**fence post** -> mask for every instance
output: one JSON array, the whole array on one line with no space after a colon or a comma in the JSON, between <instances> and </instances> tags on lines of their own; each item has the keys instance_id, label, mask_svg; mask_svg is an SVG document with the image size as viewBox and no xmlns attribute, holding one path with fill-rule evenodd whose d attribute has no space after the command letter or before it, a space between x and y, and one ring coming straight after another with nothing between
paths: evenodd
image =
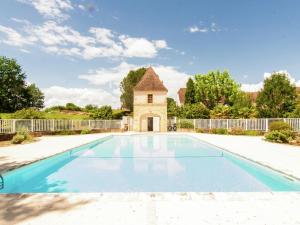
<instances>
[{"instance_id":1,"label":"fence post","mask_svg":"<svg viewBox=\"0 0 300 225\"><path fill-rule=\"evenodd\" d=\"M31 132L34 132L34 121L35 120L31 119Z\"/></svg>"},{"instance_id":2,"label":"fence post","mask_svg":"<svg viewBox=\"0 0 300 225\"><path fill-rule=\"evenodd\" d=\"M209 128L211 131L212 126L212 122L211 124L212 120L210 118L209 120Z\"/></svg>"},{"instance_id":3,"label":"fence post","mask_svg":"<svg viewBox=\"0 0 300 225\"><path fill-rule=\"evenodd\" d=\"M16 131L16 122L15 118L12 122L12 133L15 133Z\"/></svg>"},{"instance_id":4,"label":"fence post","mask_svg":"<svg viewBox=\"0 0 300 225\"><path fill-rule=\"evenodd\" d=\"M74 123L72 119L71 122L71 130L74 130Z\"/></svg>"},{"instance_id":5,"label":"fence post","mask_svg":"<svg viewBox=\"0 0 300 225\"><path fill-rule=\"evenodd\" d=\"M245 130L248 130L248 119L245 119Z\"/></svg>"},{"instance_id":6,"label":"fence post","mask_svg":"<svg viewBox=\"0 0 300 225\"><path fill-rule=\"evenodd\" d=\"M269 123L268 125L269 121L266 117L265 125L266 123L266 128L265 129L267 133L269 129L269 127L268 129Z\"/></svg>"},{"instance_id":7,"label":"fence post","mask_svg":"<svg viewBox=\"0 0 300 225\"><path fill-rule=\"evenodd\" d=\"M227 131L229 128L229 119L227 119L226 123Z\"/></svg>"},{"instance_id":8,"label":"fence post","mask_svg":"<svg viewBox=\"0 0 300 225\"><path fill-rule=\"evenodd\" d=\"M92 121L88 120L88 126L90 131L91 129L91 123L90 122Z\"/></svg>"},{"instance_id":9,"label":"fence post","mask_svg":"<svg viewBox=\"0 0 300 225\"><path fill-rule=\"evenodd\" d=\"M193 120L194 126L194 132L196 129L196 119Z\"/></svg>"},{"instance_id":10,"label":"fence post","mask_svg":"<svg viewBox=\"0 0 300 225\"><path fill-rule=\"evenodd\" d=\"M54 119L52 119L52 131L55 131L55 125L54 127L55 122L54 124Z\"/></svg>"}]
</instances>

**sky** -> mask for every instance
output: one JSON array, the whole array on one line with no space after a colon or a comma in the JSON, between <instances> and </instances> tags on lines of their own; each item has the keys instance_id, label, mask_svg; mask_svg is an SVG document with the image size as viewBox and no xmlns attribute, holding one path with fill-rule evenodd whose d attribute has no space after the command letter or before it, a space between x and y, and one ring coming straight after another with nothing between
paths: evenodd
<instances>
[{"instance_id":1,"label":"sky","mask_svg":"<svg viewBox=\"0 0 300 225\"><path fill-rule=\"evenodd\" d=\"M150 0L46 0L0 0L0 55L15 58L26 73L28 83L36 83L45 94L45 105L49 106L73 102L81 106L88 104L120 106L119 98L120 94L119 86L120 82L130 69L152 66L169 90L168 96L175 98L179 88L184 87L188 77L197 74L203 74L215 70L228 70L236 81L240 83L244 91L258 91L262 86L263 80L275 71L283 71L289 74L291 81L300 86L300 0L217 0Z\"/></svg>"}]
</instances>

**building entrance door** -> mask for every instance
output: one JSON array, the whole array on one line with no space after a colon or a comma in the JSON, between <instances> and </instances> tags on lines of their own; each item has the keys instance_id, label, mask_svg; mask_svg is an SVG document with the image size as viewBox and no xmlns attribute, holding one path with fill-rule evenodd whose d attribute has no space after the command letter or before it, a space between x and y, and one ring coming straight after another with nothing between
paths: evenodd
<instances>
[{"instance_id":1,"label":"building entrance door","mask_svg":"<svg viewBox=\"0 0 300 225\"><path fill-rule=\"evenodd\" d=\"M153 117L148 117L148 131L153 131Z\"/></svg>"}]
</instances>

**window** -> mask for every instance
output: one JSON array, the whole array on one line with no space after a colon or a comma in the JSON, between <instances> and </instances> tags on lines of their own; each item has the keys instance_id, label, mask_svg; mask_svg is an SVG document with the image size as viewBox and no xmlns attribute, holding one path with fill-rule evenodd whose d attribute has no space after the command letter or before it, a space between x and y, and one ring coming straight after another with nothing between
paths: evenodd
<instances>
[{"instance_id":1,"label":"window","mask_svg":"<svg viewBox=\"0 0 300 225\"><path fill-rule=\"evenodd\" d=\"M148 94L148 103L153 103L153 95L152 94Z\"/></svg>"}]
</instances>

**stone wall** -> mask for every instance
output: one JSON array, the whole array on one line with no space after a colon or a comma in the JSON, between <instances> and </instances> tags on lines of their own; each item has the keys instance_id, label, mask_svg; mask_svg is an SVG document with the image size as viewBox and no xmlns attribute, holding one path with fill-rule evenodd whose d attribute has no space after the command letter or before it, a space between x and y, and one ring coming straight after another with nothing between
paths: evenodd
<instances>
[{"instance_id":1,"label":"stone wall","mask_svg":"<svg viewBox=\"0 0 300 225\"><path fill-rule=\"evenodd\" d=\"M159 117L160 119L160 132L166 132L167 130L167 99L166 92L135 92L134 95L134 107L133 126L133 130L138 132L143 131L147 131L147 125L145 128L145 119L147 122L147 117ZM153 94L153 103L147 103L147 95L149 94Z\"/></svg>"}]
</instances>

